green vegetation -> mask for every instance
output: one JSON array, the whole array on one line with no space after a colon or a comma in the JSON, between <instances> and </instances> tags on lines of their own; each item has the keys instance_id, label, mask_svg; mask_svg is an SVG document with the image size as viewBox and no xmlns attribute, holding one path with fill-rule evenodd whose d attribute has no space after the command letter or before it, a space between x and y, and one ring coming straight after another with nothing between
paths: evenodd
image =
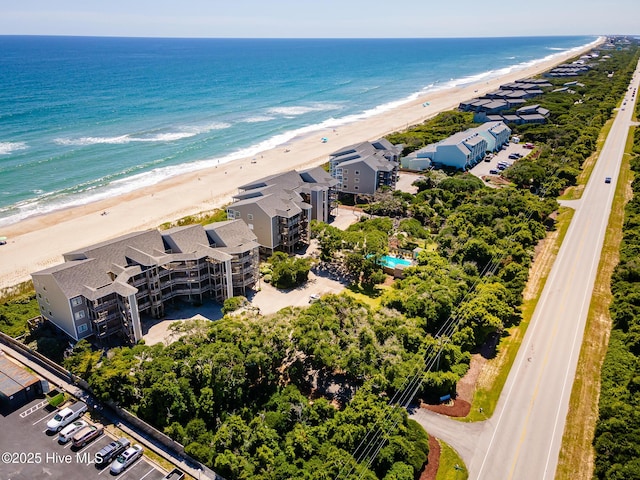
<instances>
[{"instance_id":1,"label":"green vegetation","mask_svg":"<svg viewBox=\"0 0 640 480\"><path fill-rule=\"evenodd\" d=\"M199 224L203 225L207 225L211 223L223 221L227 220L227 213L225 207L219 209L215 209L211 211L203 212L199 214L183 217L173 222L167 222L160 225L160 230L165 230L176 227Z\"/></svg>"},{"instance_id":2,"label":"green vegetation","mask_svg":"<svg viewBox=\"0 0 640 480\"><path fill-rule=\"evenodd\" d=\"M595 452L595 479L640 479L640 379L638 366L640 362L640 303L638 295L640 288L640 276L638 272L638 255L640 248L638 237L640 230L640 158L640 129L635 129L634 138L633 157L629 163L635 175L632 185L634 197L626 206L622 242L620 248L620 262L613 272L611 287L613 298L610 308L613 327L601 373L601 389L599 405L599 417L596 427L594 442Z\"/></svg>"},{"instance_id":3,"label":"green vegetation","mask_svg":"<svg viewBox=\"0 0 640 480\"><path fill-rule=\"evenodd\" d=\"M28 320L39 315L40 313L31 282L28 282L30 289L25 286L18 289L14 289L10 292L6 292L0 301L0 331L14 338L29 333Z\"/></svg>"},{"instance_id":4,"label":"green vegetation","mask_svg":"<svg viewBox=\"0 0 640 480\"><path fill-rule=\"evenodd\" d=\"M532 142L539 146L536 154L524 158L505 171L504 175L518 186L542 191L548 196L555 197L562 193L568 186L574 185L585 161L596 151L600 133L627 89L638 59L638 50L636 48L618 52L605 62L594 66L589 72L579 77L579 84L571 87L573 93L563 92L547 93L534 101L550 111L549 121L544 124L531 124L514 126L514 134L518 134L522 142ZM616 71L612 78L605 74L609 71ZM566 80L553 80L559 86Z\"/></svg>"},{"instance_id":5,"label":"green vegetation","mask_svg":"<svg viewBox=\"0 0 640 480\"><path fill-rule=\"evenodd\" d=\"M441 452L438 471L436 476L436 480L466 480L468 477L468 473L462 460L455 450L445 443L440 440Z\"/></svg>"},{"instance_id":6,"label":"green vegetation","mask_svg":"<svg viewBox=\"0 0 640 480\"><path fill-rule=\"evenodd\" d=\"M268 260L268 265L262 270L264 274L269 276L271 282L276 288L285 289L293 288L302 285L307 281L309 272L311 268L311 259L290 257L286 254L282 252L275 252Z\"/></svg>"},{"instance_id":7,"label":"green vegetation","mask_svg":"<svg viewBox=\"0 0 640 480\"><path fill-rule=\"evenodd\" d=\"M592 128L598 129L610 114L610 98L629 77L628 65L638 58L632 51L611 52L617 75L609 79L600 64L584 80L585 92L543 100L559 104L553 120L560 128L548 125L520 127L523 140L537 143L540 159L508 172L515 186L491 190L473 176L464 173L426 172L416 195L384 192L363 208L370 215L343 232L315 221L311 228L320 248L320 260L354 282L356 294L328 295L306 308L287 308L264 318L251 311L194 329L171 344L112 349L106 358L80 341L64 365L87 380L99 398L112 399L184 444L187 452L230 479L349 478L414 479L426 457L428 443L423 431L391 399L404 398L407 379L417 379L415 397L429 401L456 392L456 384L468 369L470 358L488 339L514 332L522 318L523 293L536 244L556 227L552 214L559 208L551 197L575 181L583 162L595 149ZM405 270L405 278L381 291L373 287L385 278L376 260L392 250L410 250L420 247L416 265ZM440 117L444 127L436 129L437 122L402 134L410 149L468 127L469 115L450 112ZM272 256L266 277L281 288L289 288L306 280L310 265L278 254ZM628 390L635 393L636 378L631 357L624 353L625 371L614 370L618 387L628 380ZM380 450L374 459L360 449L371 444L373 432L379 432ZM634 307L625 307L620 317L628 327L635 317ZM618 420L604 426L618 433L623 429ZM376 302L360 302L357 297L366 291ZM636 415L633 409L623 408L625 415ZM616 463L623 457L616 451Z\"/></svg>"},{"instance_id":8,"label":"green vegetation","mask_svg":"<svg viewBox=\"0 0 640 480\"><path fill-rule=\"evenodd\" d=\"M244 306L247 302L246 297L242 296L235 296L225 300L223 304L222 311L223 315L237 310Z\"/></svg>"},{"instance_id":9,"label":"green vegetation","mask_svg":"<svg viewBox=\"0 0 640 480\"><path fill-rule=\"evenodd\" d=\"M417 126L412 127L404 131L388 135L386 138L394 144L404 144L403 155L406 155L427 145L444 139L456 133L478 125L473 123L473 113L467 112L451 111L447 111L438 114L437 116Z\"/></svg>"}]
</instances>

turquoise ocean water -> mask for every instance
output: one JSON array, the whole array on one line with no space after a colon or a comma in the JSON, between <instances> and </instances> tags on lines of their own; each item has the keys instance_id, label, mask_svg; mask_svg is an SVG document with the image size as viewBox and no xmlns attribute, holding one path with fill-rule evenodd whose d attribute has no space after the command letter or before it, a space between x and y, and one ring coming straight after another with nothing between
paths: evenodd
<instances>
[{"instance_id":1,"label":"turquoise ocean water","mask_svg":"<svg viewBox=\"0 0 640 480\"><path fill-rule=\"evenodd\" d=\"M424 39L178 39L0 36L0 227L31 216L120 194L160 181L174 175L249 156L315 130L334 127L387 110L429 91L485 80L594 42L596 37L549 37Z\"/></svg>"}]
</instances>

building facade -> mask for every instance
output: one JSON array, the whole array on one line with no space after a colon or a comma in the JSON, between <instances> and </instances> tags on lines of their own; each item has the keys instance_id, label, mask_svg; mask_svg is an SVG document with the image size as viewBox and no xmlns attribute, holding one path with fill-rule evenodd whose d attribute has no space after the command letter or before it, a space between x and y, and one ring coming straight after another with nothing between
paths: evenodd
<instances>
[{"instance_id":1,"label":"building facade","mask_svg":"<svg viewBox=\"0 0 640 480\"><path fill-rule=\"evenodd\" d=\"M402 159L402 167L411 170L424 170L429 168L442 166L455 168L461 170L466 170L472 167L482 160L488 151L498 151L509 139L512 130L502 122L491 122L453 135L439 142L428 145L408 155Z\"/></svg>"},{"instance_id":2,"label":"building facade","mask_svg":"<svg viewBox=\"0 0 640 480\"><path fill-rule=\"evenodd\" d=\"M399 165L402 149L402 145L394 145L384 138L373 142L364 142L346 147L331 154L329 162L329 174L339 182L337 187L339 192L343 193L363 195L373 195L379 189L384 186L394 189L397 181Z\"/></svg>"},{"instance_id":3,"label":"building facade","mask_svg":"<svg viewBox=\"0 0 640 480\"><path fill-rule=\"evenodd\" d=\"M141 316L145 314L155 318L164 317L167 301L178 298L193 302L201 302L208 298L220 302L253 286L258 280L258 244L252 232L242 223L221 222L204 228L200 225L179 227L164 231L152 230L128 234L115 239L64 254L64 263L31 274L42 317L51 322L75 340L94 336L99 339L117 335L134 344L142 337ZM224 232L233 231L233 235Z\"/></svg>"},{"instance_id":4,"label":"building facade","mask_svg":"<svg viewBox=\"0 0 640 480\"><path fill-rule=\"evenodd\" d=\"M233 197L234 202L226 208L229 219L242 219L255 235L263 256L268 256L277 251L292 253L301 246L308 245L310 238L310 221L315 220L329 222L335 203L335 186L339 183L319 166L302 172L291 171L262 178L238 188L240 192Z\"/></svg>"}]
</instances>

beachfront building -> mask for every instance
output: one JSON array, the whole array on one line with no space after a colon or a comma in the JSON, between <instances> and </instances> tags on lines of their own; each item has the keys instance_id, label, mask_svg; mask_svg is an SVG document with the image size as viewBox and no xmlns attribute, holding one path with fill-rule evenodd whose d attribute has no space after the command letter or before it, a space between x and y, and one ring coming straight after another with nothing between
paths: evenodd
<instances>
[{"instance_id":1,"label":"beachfront building","mask_svg":"<svg viewBox=\"0 0 640 480\"><path fill-rule=\"evenodd\" d=\"M141 316L145 314L155 318L164 316L167 302L175 298L200 303L207 298L220 302L254 285L258 278L258 246L255 236L241 221L236 223L222 222L205 227L198 225L178 227L166 231L152 230L132 233L107 241L64 254L64 263L33 273L32 278L42 317L55 325L76 341L93 335L99 340L116 334L132 344L142 337Z\"/></svg>"},{"instance_id":2,"label":"beachfront building","mask_svg":"<svg viewBox=\"0 0 640 480\"><path fill-rule=\"evenodd\" d=\"M308 245L310 238L310 221L314 219L320 221L329 222L335 203L335 188L339 182L318 166L301 172L291 171L262 178L239 187L239 193L233 197L234 202L227 207L227 216L231 219L243 219L255 236L260 246L260 251L263 256L270 256L276 251L292 253L301 246Z\"/></svg>"},{"instance_id":3,"label":"beachfront building","mask_svg":"<svg viewBox=\"0 0 640 480\"><path fill-rule=\"evenodd\" d=\"M474 129L478 134L484 138L487 144L486 151L495 152L499 150L502 146L508 142L512 131L506 124L500 121L495 122L487 122Z\"/></svg>"},{"instance_id":4,"label":"beachfront building","mask_svg":"<svg viewBox=\"0 0 640 480\"><path fill-rule=\"evenodd\" d=\"M502 122L491 122L453 135L439 142L428 145L402 158L402 168L419 171L435 167L451 167L461 170L466 170L474 166L483 159L487 151L498 151L509 139L512 130Z\"/></svg>"},{"instance_id":5,"label":"beachfront building","mask_svg":"<svg viewBox=\"0 0 640 480\"><path fill-rule=\"evenodd\" d=\"M386 139L380 139L373 142L365 142L345 147L331 154L329 162L329 174L339 182L338 188L340 193L363 195L372 195L382 187L395 188L398 174L399 163L403 145L394 145Z\"/></svg>"}]
</instances>

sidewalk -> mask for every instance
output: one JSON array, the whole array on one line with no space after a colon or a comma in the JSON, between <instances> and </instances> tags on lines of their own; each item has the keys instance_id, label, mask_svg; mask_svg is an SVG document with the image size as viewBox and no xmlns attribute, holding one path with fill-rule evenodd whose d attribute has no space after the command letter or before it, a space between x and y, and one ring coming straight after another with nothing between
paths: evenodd
<instances>
[{"instance_id":1,"label":"sidewalk","mask_svg":"<svg viewBox=\"0 0 640 480\"><path fill-rule=\"evenodd\" d=\"M224 480L213 471L202 465L192 465L184 459L149 437L135 429L127 422L114 413L109 407L104 406L90 394L76 385L71 384L68 380L59 375L52 373L27 357L22 353L3 343L0 347L0 354L3 352L24 366L29 368L42 378L47 380L51 384L81 400L87 404L90 410L95 410L116 426L132 437L152 450L157 454L198 480Z\"/></svg>"}]
</instances>

